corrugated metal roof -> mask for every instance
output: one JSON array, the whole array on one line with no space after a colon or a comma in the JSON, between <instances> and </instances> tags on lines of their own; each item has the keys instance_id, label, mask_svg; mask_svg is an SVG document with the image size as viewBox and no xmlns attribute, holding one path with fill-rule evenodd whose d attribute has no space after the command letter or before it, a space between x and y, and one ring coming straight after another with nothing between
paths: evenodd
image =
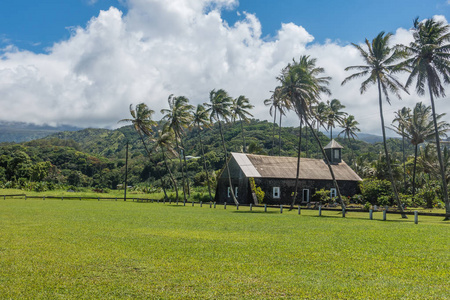
<instances>
[{"instance_id":1,"label":"corrugated metal roof","mask_svg":"<svg viewBox=\"0 0 450 300\"><path fill-rule=\"evenodd\" d=\"M247 178L252 177L261 177L261 176L250 160L248 158L246 154L240 153L231 153L233 157Z\"/></svg>"},{"instance_id":2,"label":"corrugated metal roof","mask_svg":"<svg viewBox=\"0 0 450 300\"><path fill-rule=\"evenodd\" d=\"M297 161L297 157L281 157L247 154L235 153L231 153L247 177L279 178L292 179L296 179ZM325 180L331 180L332 178L327 165L322 159L301 158L299 178L302 179ZM361 179L343 160L341 163L331 165L337 181L338 180L355 181L361 181Z\"/></svg>"},{"instance_id":3,"label":"corrugated metal roof","mask_svg":"<svg viewBox=\"0 0 450 300\"><path fill-rule=\"evenodd\" d=\"M328 149L339 148L343 149L344 147L339 144L338 142L333 139L332 140L332 141L324 147L324 149Z\"/></svg>"}]
</instances>

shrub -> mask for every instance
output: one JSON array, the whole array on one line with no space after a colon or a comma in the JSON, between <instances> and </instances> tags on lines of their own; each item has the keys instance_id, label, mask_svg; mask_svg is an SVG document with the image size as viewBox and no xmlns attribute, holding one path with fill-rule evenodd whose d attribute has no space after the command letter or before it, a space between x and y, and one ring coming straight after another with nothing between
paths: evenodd
<instances>
[{"instance_id":1,"label":"shrub","mask_svg":"<svg viewBox=\"0 0 450 300\"><path fill-rule=\"evenodd\" d=\"M255 183L254 178L249 178L250 185L252 192L254 192L256 194L256 198L257 198L259 204L265 203L264 202L265 192L259 187L257 187Z\"/></svg>"},{"instance_id":2,"label":"shrub","mask_svg":"<svg viewBox=\"0 0 450 300\"><path fill-rule=\"evenodd\" d=\"M323 187L321 190L317 190L313 196L313 200L320 203L321 204L327 203L331 203L331 201L335 201L330 198L330 190L325 190Z\"/></svg>"},{"instance_id":3,"label":"shrub","mask_svg":"<svg viewBox=\"0 0 450 300\"><path fill-rule=\"evenodd\" d=\"M363 210L368 211L370 210L371 206L372 205L368 202L366 202L363 207Z\"/></svg>"},{"instance_id":4,"label":"shrub","mask_svg":"<svg viewBox=\"0 0 450 300\"><path fill-rule=\"evenodd\" d=\"M388 180L368 179L364 179L360 184L361 193L364 199L372 204L372 205L377 204L381 205L378 201L381 196L390 196L392 193L391 188L391 184ZM381 201L388 201L384 198L381 198Z\"/></svg>"}]
</instances>

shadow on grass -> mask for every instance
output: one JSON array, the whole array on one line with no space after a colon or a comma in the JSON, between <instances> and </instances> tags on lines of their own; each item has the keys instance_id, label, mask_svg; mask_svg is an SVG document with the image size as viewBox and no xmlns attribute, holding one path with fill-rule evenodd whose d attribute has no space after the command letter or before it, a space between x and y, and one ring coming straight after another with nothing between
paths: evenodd
<instances>
[{"instance_id":1,"label":"shadow on grass","mask_svg":"<svg viewBox=\"0 0 450 300\"><path fill-rule=\"evenodd\" d=\"M279 212L273 211L266 211L268 212L260 211L249 211L239 210L236 210L232 211L232 213L249 214L280 214Z\"/></svg>"}]
</instances>

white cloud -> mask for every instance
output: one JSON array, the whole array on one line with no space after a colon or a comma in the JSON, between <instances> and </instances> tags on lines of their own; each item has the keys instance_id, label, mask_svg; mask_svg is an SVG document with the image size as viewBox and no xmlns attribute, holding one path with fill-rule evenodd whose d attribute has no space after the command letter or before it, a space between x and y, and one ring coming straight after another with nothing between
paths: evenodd
<instances>
[{"instance_id":1,"label":"white cloud","mask_svg":"<svg viewBox=\"0 0 450 300\"><path fill-rule=\"evenodd\" d=\"M234 97L245 94L255 106L253 113L258 119L270 119L267 108L262 104L277 84L275 78L287 63L303 54L317 58L317 64L325 68L326 74L333 77L330 87L333 93L330 99L337 98L347 106L347 111L355 116L360 123L362 131L376 133L380 131L376 88L369 89L365 95L359 95L359 81L350 82L343 87L339 84L349 73L344 71L345 67L360 63L360 56L354 47L329 41L325 44L311 44L314 38L301 26L291 23L282 25L276 36L269 40L261 36L261 25L257 16L243 12L240 21L235 24L228 24L221 19L220 10L237 8L238 0L130 0L128 13L124 16L119 10L113 7L106 11L102 11L84 27L73 28L71 38L54 45L47 55L18 50L12 45L2 50L0 65L0 119L55 124L71 124L80 126L115 127L118 120L129 117L128 106L132 103L144 102L157 112L166 106L168 94L185 95L195 104L207 101L210 89L224 88ZM404 105L412 105L419 99L413 95L404 97L402 102L393 99L393 106L385 106L387 124L391 119L393 112ZM408 30L398 29L393 38L395 42L408 42L412 38ZM449 111L448 103L439 100L437 104L441 111ZM284 124L297 125L296 117L290 114Z\"/></svg>"}]
</instances>

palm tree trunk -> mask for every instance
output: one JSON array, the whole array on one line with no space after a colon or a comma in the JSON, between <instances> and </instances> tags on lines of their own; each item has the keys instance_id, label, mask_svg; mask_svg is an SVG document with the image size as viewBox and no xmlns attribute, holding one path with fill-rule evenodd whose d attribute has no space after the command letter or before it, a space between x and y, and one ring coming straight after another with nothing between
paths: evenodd
<instances>
[{"instance_id":1,"label":"palm tree trunk","mask_svg":"<svg viewBox=\"0 0 450 300\"><path fill-rule=\"evenodd\" d=\"M281 130L282 114L280 110L280 114L279 129L279 156L281 156Z\"/></svg>"},{"instance_id":2,"label":"palm tree trunk","mask_svg":"<svg viewBox=\"0 0 450 300\"><path fill-rule=\"evenodd\" d=\"M332 178L333 184L337 192L339 200L343 209L346 207L344 202L342 199L339 187L335 178L334 172L333 171L329 160L321 143L316 133L312 130L312 126L311 125L306 118L305 121L308 126L311 130L315 139L319 145L320 148L323 156L328 167Z\"/></svg>"},{"instance_id":3,"label":"palm tree trunk","mask_svg":"<svg viewBox=\"0 0 450 300\"><path fill-rule=\"evenodd\" d=\"M406 167L405 150L405 144L404 129L402 125L402 144L403 160L404 184L404 189L405 193L407 191L406 174ZM413 194L414 196L414 192L413 190ZM417 158L417 153L416 156Z\"/></svg>"},{"instance_id":4,"label":"palm tree trunk","mask_svg":"<svg viewBox=\"0 0 450 300\"><path fill-rule=\"evenodd\" d=\"M432 108L434 128L435 128L435 135L437 152L440 168L440 172L442 180L442 187L445 206L446 212L445 220L450 220L450 204L448 196L448 192L446 179L444 166L441 152L440 141L436 116L434 100L430 82L428 79L428 84L431 102ZM428 76L429 79L432 76Z\"/></svg>"},{"instance_id":5,"label":"palm tree trunk","mask_svg":"<svg viewBox=\"0 0 450 300\"><path fill-rule=\"evenodd\" d=\"M179 200L178 189L177 183L173 176L173 175L168 165L164 150L164 149L161 145L160 149L161 147L164 162L166 167L166 169L168 172L171 180L174 186L174 187L176 194L176 198L177 202Z\"/></svg>"},{"instance_id":6,"label":"palm tree trunk","mask_svg":"<svg viewBox=\"0 0 450 300\"><path fill-rule=\"evenodd\" d=\"M243 141L243 153L246 153L246 145L244 131L243 124L243 122L240 116L239 118L241 126L242 135Z\"/></svg>"},{"instance_id":7,"label":"palm tree trunk","mask_svg":"<svg viewBox=\"0 0 450 300\"><path fill-rule=\"evenodd\" d=\"M232 198L236 205L239 205L239 203L234 193L233 187L232 184L231 177L228 164L227 150L226 149L225 142L223 134L222 125L217 115L217 121L218 119L220 133L222 141L223 151L224 149L225 161L225 166L227 173L229 182L230 190L232 197Z\"/></svg>"},{"instance_id":8,"label":"palm tree trunk","mask_svg":"<svg viewBox=\"0 0 450 300\"><path fill-rule=\"evenodd\" d=\"M414 199L415 193L415 185L416 169L417 158L418 150L418 146L417 144L415 145L414 160L413 172L412 187L412 196Z\"/></svg>"},{"instance_id":9,"label":"palm tree trunk","mask_svg":"<svg viewBox=\"0 0 450 300\"><path fill-rule=\"evenodd\" d=\"M179 152L179 161L180 163L182 176L183 192L184 201L187 201L186 194L186 185L185 181L184 166L182 160L182 150L179 145L178 140L178 138L176 134L175 133L175 138L176 146Z\"/></svg>"},{"instance_id":10,"label":"palm tree trunk","mask_svg":"<svg viewBox=\"0 0 450 300\"><path fill-rule=\"evenodd\" d=\"M300 167L301 146L302 138L302 124L303 126L302 118L300 118L299 136L298 149L297 162L297 166L295 182L295 188L293 197L292 202L290 208L290 210L292 210L295 204L296 198L297 198L298 186L298 182Z\"/></svg>"},{"instance_id":11,"label":"palm tree trunk","mask_svg":"<svg viewBox=\"0 0 450 300\"><path fill-rule=\"evenodd\" d=\"M402 218L407 218L406 214L404 214L404 212L402 204L400 201L397 189L394 180L391 167L389 154L388 153L386 139L384 120L383 112L382 107L382 99L381 86L380 79L381 78L377 77L378 88L379 94L379 103L380 115L382 131L383 139L384 150L385 152L386 161L391 182L391 184L398 207L402 213Z\"/></svg>"},{"instance_id":12,"label":"palm tree trunk","mask_svg":"<svg viewBox=\"0 0 450 300\"><path fill-rule=\"evenodd\" d=\"M212 196L209 177L206 161L206 158L204 152L203 142L202 141L200 127L199 129L199 138L202 154L203 161L205 173L206 173L207 183L208 190L210 199L211 202L212 200Z\"/></svg>"},{"instance_id":13,"label":"palm tree trunk","mask_svg":"<svg viewBox=\"0 0 450 300\"><path fill-rule=\"evenodd\" d=\"M306 156L308 159L308 129L306 125L305 127L305 144Z\"/></svg>"},{"instance_id":14,"label":"palm tree trunk","mask_svg":"<svg viewBox=\"0 0 450 300\"><path fill-rule=\"evenodd\" d=\"M351 152L351 160L350 164L352 165L354 160L354 155L352 146L351 142L350 135L347 134L348 142L349 140L349 145Z\"/></svg>"},{"instance_id":15,"label":"palm tree trunk","mask_svg":"<svg viewBox=\"0 0 450 300\"><path fill-rule=\"evenodd\" d=\"M272 151L272 156L274 156L274 149L275 145L274 147L275 141L275 132L276 118L276 114L277 110L275 107L274 114L273 130L272 135L272 146L271 153Z\"/></svg>"},{"instance_id":16,"label":"palm tree trunk","mask_svg":"<svg viewBox=\"0 0 450 300\"><path fill-rule=\"evenodd\" d=\"M190 197L190 193L189 178L187 175L187 164L186 160L185 149L182 139L180 135L180 141L182 149L184 164L184 169L186 174L185 179L186 177L186 186L188 197Z\"/></svg>"}]
</instances>

